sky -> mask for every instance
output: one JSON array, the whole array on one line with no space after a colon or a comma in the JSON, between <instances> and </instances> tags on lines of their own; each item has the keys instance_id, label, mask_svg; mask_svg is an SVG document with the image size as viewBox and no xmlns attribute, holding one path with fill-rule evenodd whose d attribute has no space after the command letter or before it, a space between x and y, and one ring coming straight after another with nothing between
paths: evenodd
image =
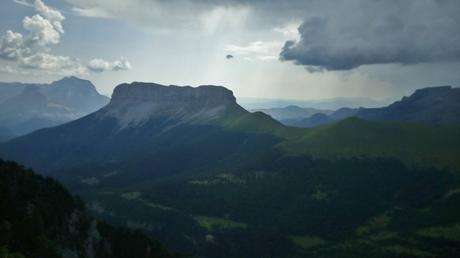
<instances>
[{"instance_id":1,"label":"sky","mask_svg":"<svg viewBox=\"0 0 460 258\"><path fill-rule=\"evenodd\" d=\"M444 85L460 86L460 0L289 0L281 1L257 0L2 0L0 4L0 81L48 82L72 75L91 80L101 93L110 96L114 87L120 83L136 81L154 82L169 85L222 85L232 90L237 97L310 100L341 97L363 97L378 100L395 100L419 88Z\"/></svg>"}]
</instances>

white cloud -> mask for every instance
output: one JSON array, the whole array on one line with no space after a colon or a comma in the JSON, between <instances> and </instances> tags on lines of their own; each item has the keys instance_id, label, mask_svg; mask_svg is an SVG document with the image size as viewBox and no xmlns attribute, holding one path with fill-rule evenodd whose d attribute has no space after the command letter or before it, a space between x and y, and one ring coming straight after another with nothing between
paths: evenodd
<instances>
[{"instance_id":1,"label":"white cloud","mask_svg":"<svg viewBox=\"0 0 460 258\"><path fill-rule=\"evenodd\" d=\"M14 32L10 30L8 30L0 42L0 57L7 59L14 60L18 59L22 54L23 50L22 48L24 39L22 34Z\"/></svg>"},{"instance_id":2,"label":"white cloud","mask_svg":"<svg viewBox=\"0 0 460 258\"><path fill-rule=\"evenodd\" d=\"M111 62L101 59L94 59L89 62L88 63L87 67L90 71L97 72L110 71L108 70L115 71L128 70L132 67L131 66L130 62L125 58L121 58L118 60L114 60L116 61Z\"/></svg>"},{"instance_id":3,"label":"white cloud","mask_svg":"<svg viewBox=\"0 0 460 258\"><path fill-rule=\"evenodd\" d=\"M289 22L281 26L278 26L274 28L273 27L273 31L280 33L287 39L285 40L296 40L300 39L300 33L299 35L298 29L302 22L300 21L291 21L293 22Z\"/></svg>"},{"instance_id":4,"label":"white cloud","mask_svg":"<svg viewBox=\"0 0 460 258\"><path fill-rule=\"evenodd\" d=\"M111 18L111 15L105 11L101 9L95 8L83 8L73 7L72 10L74 12L78 15L81 16L95 18Z\"/></svg>"},{"instance_id":5,"label":"white cloud","mask_svg":"<svg viewBox=\"0 0 460 258\"><path fill-rule=\"evenodd\" d=\"M121 58L120 60L115 60L117 61L112 62L112 70L116 71L127 70L131 69L131 65L129 61L125 58Z\"/></svg>"},{"instance_id":6,"label":"white cloud","mask_svg":"<svg viewBox=\"0 0 460 258\"><path fill-rule=\"evenodd\" d=\"M31 44L36 44L40 46L44 47L50 44L58 44L60 40L60 34L54 27L50 22L50 21L42 17L42 16L38 14L31 17L26 16L23 21L23 26L25 30L29 31L28 40Z\"/></svg>"},{"instance_id":7,"label":"white cloud","mask_svg":"<svg viewBox=\"0 0 460 258\"><path fill-rule=\"evenodd\" d=\"M62 24L65 18L60 11L54 9L44 4L44 2L40 0L36 0L34 3L35 9L48 20L59 33L64 33L64 30Z\"/></svg>"},{"instance_id":8,"label":"white cloud","mask_svg":"<svg viewBox=\"0 0 460 258\"><path fill-rule=\"evenodd\" d=\"M76 60L72 60L70 57L62 56L58 56L46 53L36 53L32 55L25 57L20 60L20 64L22 67L36 69L50 70L62 68L68 68L75 67L78 62Z\"/></svg>"},{"instance_id":9,"label":"white cloud","mask_svg":"<svg viewBox=\"0 0 460 258\"><path fill-rule=\"evenodd\" d=\"M246 45L233 45L233 44L225 46L225 51L229 52L236 56L242 56L246 58L253 59L258 59L264 61L273 60L277 60L280 49L284 42L272 41L256 41L250 43Z\"/></svg>"},{"instance_id":10,"label":"white cloud","mask_svg":"<svg viewBox=\"0 0 460 258\"><path fill-rule=\"evenodd\" d=\"M27 0L12 0L16 3L22 5L31 7L32 5L33 7L33 2L32 4L30 0L29 1Z\"/></svg>"},{"instance_id":11,"label":"white cloud","mask_svg":"<svg viewBox=\"0 0 460 258\"><path fill-rule=\"evenodd\" d=\"M259 59L264 61L271 60L278 60L278 56L274 55L268 55L266 56L260 56L258 57Z\"/></svg>"},{"instance_id":12,"label":"white cloud","mask_svg":"<svg viewBox=\"0 0 460 258\"><path fill-rule=\"evenodd\" d=\"M88 67L81 64L78 58L56 55L52 55L50 46L60 43L61 35L65 32L62 23L65 19L64 15L59 11L46 5L42 0L15 0L16 3L33 8L39 13L30 17L26 16L23 20L23 27L27 34L25 35L9 30L3 35L0 41L0 58L14 61L18 68L1 69L4 71L20 71L20 69L39 70L49 73L64 74L84 74L90 71L103 71L110 70L117 71L129 69L131 66L128 60L124 58L112 62L108 62L98 59L91 61Z\"/></svg>"}]
</instances>

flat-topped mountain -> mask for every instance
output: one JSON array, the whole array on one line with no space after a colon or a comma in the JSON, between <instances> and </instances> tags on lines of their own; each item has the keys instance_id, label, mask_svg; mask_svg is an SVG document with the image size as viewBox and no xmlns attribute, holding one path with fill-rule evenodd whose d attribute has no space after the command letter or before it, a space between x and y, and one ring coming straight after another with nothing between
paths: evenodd
<instances>
[{"instance_id":1,"label":"flat-topped mountain","mask_svg":"<svg viewBox=\"0 0 460 258\"><path fill-rule=\"evenodd\" d=\"M108 103L109 98L98 93L95 87L90 81L81 79L74 77L67 77L49 84L0 83L0 122L2 126L12 132L9 137L22 135L38 129L58 125L73 120L93 112Z\"/></svg>"},{"instance_id":2,"label":"flat-topped mountain","mask_svg":"<svg viewBox=\"0 0 460 258\"><path fill-rule=\"evenodd\" d=\"M250 113L237 104L232 92L224 87L214 86L185 87L167 86L151 83L121 84L115 88L110 103L96 112L66 124L33 133L14 140L21 142L18 152L12 151L6 156L18 161L27 156L28 161L24 161L26 165L42 169L45 173L59 168L83 164L87 162L105 162L109 160L127 160L145 158L157 152L167 153L173 152L168 159L184 157L190 151L201 150L197 155L202 157L190 160L190 162L199 164L211 162L207 159L212 156L217 160L225 157L244 145L249 144L248 148L244 148L244 152L260 145L271 144L276 141L276 136L271 133L286 128L262 112ZM266 132L268 135L251 135L256 132ZM38 151L38 155L31 154ZM46 163L51 161L54 165ZM8 156L14 153L18 155Z\"/></svg>"},{"instance_id":3,"label":"flat-topped mountain","mask_svg":"<svg viewBox=\"0 0 460 258\"><path fill-rule=\"evenodd\" d=\"M146 102L155 102L161 104L192 104L198 106L232 105L236 103L236 99L231 91L224 87L220 86L204 85L196 87L186 86L179 86L171 85L167 86L154 83L134 82L130 84L122 84L116 87L113 93L111 102L114 103L125 101Z\"/></svg>"},{"instance_id":4,"label":"flat-topped mountain","mask_svg":"<svg viewBox=\"0 0 460 258\"><path fill-rule=\"evenodd\" d=\"M236 103L236 100L231 91L221 86L200 86L195 88L188 86L182 87L172 85L168 86L152 83L147 83L135 82L131 84L122 84L116 87L109 104L101 110L100 115L105 118L109 117L116 118L122 126L135 126L154 118L165 118L171 121L186 121L203 122L222 117L226 112L230 112L242 114L247 112Z\"/></svg>"}]
</instances>

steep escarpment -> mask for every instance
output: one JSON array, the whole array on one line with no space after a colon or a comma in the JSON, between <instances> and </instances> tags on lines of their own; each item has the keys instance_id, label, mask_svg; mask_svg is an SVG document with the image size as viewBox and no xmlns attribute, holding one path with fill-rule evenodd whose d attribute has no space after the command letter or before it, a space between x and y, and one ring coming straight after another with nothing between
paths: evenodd
<instances>
[{"instance_id":1,"label":"steep escarpment","mask_svg":"<svg viewBox=\"0 0 460 258\"><path fill-rule=\"evenodd\" d=\"M263 113L250 113L239 106L230 90L217 86L182 87L176 86L164 86L152 83L134 83L117 85L110 103L103 108L89 115L66 124L36 132L13 140L0 147L0 156L20 162L43 172L59 171L63 168L72 168L89 163L106 164L123 163L138 164L139 171L148 171L147 177L155 175L170 175L226 159L230 156L241 155L248 155L256 149L269 149L279 140L273 133L285 128ZM166 160L183 160L179 167L170 170L165 164ZM65 173L59 172L58 178ZM156 166L155 170L148 169Z\"/></svg>"},{"instance_id":2,"label":"steep escarpment","mask_svg":"<svg viewBox=\"0 0 460 258\"><path fill-rule=\"evenodd\" d=\"M237 104L232 92L224 87L216 86L200 86L195 88L188 86L184 87L174 86L164 86L159 84L135 82L131 84L121 84L115 88L110 104L102 110L101 115L103 118L110 117L115 118L122 127L131 126L136 126L155 118L163 118L171 121L204 122L219 118L230 112L241 114L248 113Z\"/></svg>"}]
</instances>

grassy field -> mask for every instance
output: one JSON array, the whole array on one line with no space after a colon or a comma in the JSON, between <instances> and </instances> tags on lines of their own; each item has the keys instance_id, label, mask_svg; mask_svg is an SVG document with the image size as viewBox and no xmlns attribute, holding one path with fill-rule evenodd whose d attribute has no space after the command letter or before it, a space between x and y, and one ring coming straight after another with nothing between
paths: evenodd
<instances>
[{"instance_id":1,"label":"grassy field","mask_svg":"<svg viewBox=\"0 0 460 258\"><path fill-rule=\"evenodd\" d=\"M207 229L208 231L212 231L216 229L245 229L247 228L247 224L246 224L228 219L215 217L199 216L195 216L193 217L200 226Z\"/></svg>"},{"instance_id":2,"label":"grassy field","mask_svg":"<svg viewBox=\"0 0 460 258\"><path fill-rule=\"evenodd\" d=\"M288 237L295 243L295 244L304 249L308 249L326 244L326 241L321 238L312 236L298 235L292 235Z\"/></svg>"}]
</instances>

